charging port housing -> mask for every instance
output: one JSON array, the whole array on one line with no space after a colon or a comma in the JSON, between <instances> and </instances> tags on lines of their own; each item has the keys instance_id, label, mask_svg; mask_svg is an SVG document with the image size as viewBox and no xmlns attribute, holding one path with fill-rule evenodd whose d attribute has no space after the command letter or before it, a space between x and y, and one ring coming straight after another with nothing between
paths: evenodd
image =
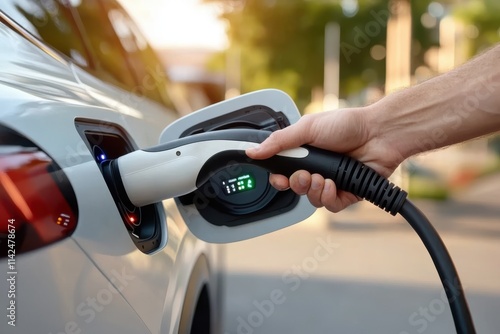
<instances>
[{"instance_id":1,"label":"charging port housing","mask_svg":"<svg viewBox=\"0 0 500 334\"><path fill-rule=\"evenodd\" d=\"M127 200L123 196L112 180L111 166L111 162L121 156L136 150L138 148L123 128L118 125L101 121L97 121L86 119L76 119L75 124L76 128L92 155L104 178L116 205L116 207L131 238L134 243L139 250L145 253L151 253L158 249L162 243L162 226L166 226L165 217L161 203L157 203L141 207L136 207Z\"/></svg>"},{"instance_id":2,"label":"charging port housing","mask_svg":"<svg viewBox=\"0 0 500 334\"><path fill-rule=\"evenodd\" d=\"M214 225L219 226L234 226L243 225L256 220L272 217L291 210L298 204L299 196L290 190L279 192L268 183L269 173L261 167L248 164L236 164L231 166L228 162L228 167L213 175L210 180L197 190L189 194L179 197L180 203L185 206L193 204L204 219ZM187 128L180 134L181 138L197 134L214 131L230 129L255 129L271 131L275 131L291 125L285 113L260 105L254 105L238 109L220 116L199 122ZM249 188L248 182L243 179L247 177L253 182Z\"/></svg>"}]
</instances>

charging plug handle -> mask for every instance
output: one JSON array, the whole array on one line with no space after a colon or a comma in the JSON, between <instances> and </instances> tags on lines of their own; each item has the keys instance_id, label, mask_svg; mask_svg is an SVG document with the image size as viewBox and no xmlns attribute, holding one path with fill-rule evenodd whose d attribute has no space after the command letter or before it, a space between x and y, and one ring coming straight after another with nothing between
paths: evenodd
<instances>
[{"instance_id":1,"label":"charging plug handle","mask_svg":"<svg viewBox=\"0 0 500 334\"><path fill-rule=\"evenodd\" d=\"M243 151L222 151L209 158L200 171L196 184L200 186L205 183L215 170L219 170L222 164L227 167L228 162L236 163L245 163L259 166L273 173L280 174L290 177L296 170L303 169L308 171L312 174L316 173L333 180L338 188L352 193L371 202L382 209L394 215L398 213L406 199L407 193L362 163L347 156L306 145L302 147L308 151L307 156L298 156L279 154L265 160L256 160L248 158Z\"/></svg>"}]
</instances>

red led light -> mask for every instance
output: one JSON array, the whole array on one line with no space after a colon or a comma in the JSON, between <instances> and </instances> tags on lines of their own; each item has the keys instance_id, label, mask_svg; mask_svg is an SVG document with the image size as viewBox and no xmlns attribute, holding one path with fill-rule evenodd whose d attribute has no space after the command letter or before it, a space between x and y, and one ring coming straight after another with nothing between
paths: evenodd
<instances>
[{"instance_id":1,"label":"red led light","mask_svg":"<svg viewBox=\"0 0 500 334\"><path fill-rule=\"evenodd\" d=\"M134 216L129 216L129 221L132 223L136 222L134 221L136 220Z\"/></svg>"}]
</instances>

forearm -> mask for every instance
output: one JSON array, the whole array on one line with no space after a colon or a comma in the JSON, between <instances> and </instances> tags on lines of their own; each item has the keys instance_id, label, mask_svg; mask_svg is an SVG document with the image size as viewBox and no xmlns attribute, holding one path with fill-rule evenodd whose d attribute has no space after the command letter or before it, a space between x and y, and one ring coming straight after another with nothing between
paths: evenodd
<instances>
[{"instance_id":1,"label":"forearm","mask_svg":"<svg viewBox=\"0 0 500 334\"><path fill-rule=\"evenodd\" d=\"M371 137L393 147L401 154L402 160L412 155L450 145L500 130L500 45L456 69L415 86L389 95L370 107L369 124L373 124L371 132Z\"/></svg>"}]
</instances>

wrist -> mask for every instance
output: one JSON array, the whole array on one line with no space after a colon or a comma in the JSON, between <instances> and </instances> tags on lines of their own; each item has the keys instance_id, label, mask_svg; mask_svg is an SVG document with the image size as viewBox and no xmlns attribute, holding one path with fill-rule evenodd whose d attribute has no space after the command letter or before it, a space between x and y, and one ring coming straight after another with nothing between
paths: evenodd
<instances>
[{"instance_id":1,"label":"wrist","mask_svg":"<svg viewBox=\"0 0 500 334\"><path fill-rule=\"evenodd\" d=\"M370 105L364 107L365 122L367 129L367 135L369 146L377 152L383 152L385 160L389 168L395 168L406 159L415 153L409 141L408 130L412 126L398 119L402 116L397 113L402 109L395 106L394 101L391 101L390 97L386 97Z\"/></svg>"}]
</instances>

